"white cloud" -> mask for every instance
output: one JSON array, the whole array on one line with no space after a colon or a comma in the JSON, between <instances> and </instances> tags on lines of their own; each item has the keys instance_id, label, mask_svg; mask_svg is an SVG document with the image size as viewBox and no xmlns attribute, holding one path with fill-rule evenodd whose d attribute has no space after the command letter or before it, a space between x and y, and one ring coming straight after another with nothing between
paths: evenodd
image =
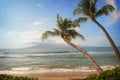
<instances>
[{"instance_id":1,"label":"white cloud","mask_svg":"<svg viewBox=\"0 0 120 80\"><path fill-rule=\"evenodd\" d=\"M39 42L40 44L41 40L40 38L43 31L41 29L40 31L42 32L37 31L39 30L34 29L30 29L30 30L23 32L14 32L16 31L12 32L14 31L8 32L7 31L6 36L8 36L6 39L0 40L1 43L0 44L1 45L0 48L5 48L3 47L8 48L24 48L37 45L39 44L34 44L32 43ZM74 40L73 42L78 45L83 46L110 46L110 45L107 39L103 36L99 36L97 37L91 38L87 38L85 39L87 40L83 41L79 39ZM44 43L56 44L57 45L64 45L62 46L67 45L69 44L65 43L63 39L59 37L51 37L44 41Z\"/></svg>"},{"instance_id":2,"label":"white cloud","mask_svg":"<svg viewBox=\"0 0 120 80\"><path fill-rule=\"evenodd\" d=\"M117 7L115 1L116 0L106 0L108 4L109 4L113 5L116 10L113 12L112 13L111 17L110 17L108 21L107 19L108 22L107 23L108 25L112 25L116 23L120 17L120 12L118 10L117 12Z\"/></svg>"},{"instance_id":3,"label":"white cloud","mask_svg":"<svg viewBox=\"0 0 120 80\"><path fill-rule=\"evenodd\" d=\"M43 7L43 5L39 3L35 5L38 7Z\"/></svg>"},{"instance_id":4,"label":"white cloud","mask_svg":"<svg viewBox=\"0 0 120 80\"><path fill-rule=\"evenodd\" d=\"M107 39L103 36L96 36L98 37L89 38L85 38L87 39L83 41L83 40L78 39L75 41L73 41L77 43L75 44L79 44L81 46L110 46L110 45Z\"/></svg>"},{"instance_id":5,"label":"white cloud","mask_svg":"<svg viewBox=\"0 0 120 80\"><path fill-rule=\"evenodd\" d=\"M2 37L1 38L0 43L1 41L0 46L1 44L0 48L23 48L32 46L35 44L30 44L30 43L38 41L40 42L41 41L40 38L41 32L38 32L40 31L33 29L35 30L31 29L30 30L22 32L20 32L12 31L2 33L5 35ZM7 37L4 37L5 36Z\"/></svg>"},{"instance_id":6,"label":"white cloud","mask_svg":"<svg viewBox=\"0 0 120 80\"><path fill-rule=\"evenodd\" d=\"M108 4L110 4L114 6L116 10L115 0L106 0Z\"/></svg>"},{"instance_id":7,"label":"white cloud","mask_svg":"<svg viewBox=\"0 0 120 80\"><path fill-rule=\"evenodd\" d=\"M43 23L39 21L36 21L32 23L32 25L37 26L37 25L41 25Z\"/></svg>"},{"instance_id":8,"label":"white cloud","mask_svg":"<svg viewBox=\"0 0 120 80\"><path fill-rule=\"evenodd\" d=\"M65 45L65 44L64 40L60 37L57 37L50 39L53 40L54 43L57 44Z\"/></svg>"}]
</instances>

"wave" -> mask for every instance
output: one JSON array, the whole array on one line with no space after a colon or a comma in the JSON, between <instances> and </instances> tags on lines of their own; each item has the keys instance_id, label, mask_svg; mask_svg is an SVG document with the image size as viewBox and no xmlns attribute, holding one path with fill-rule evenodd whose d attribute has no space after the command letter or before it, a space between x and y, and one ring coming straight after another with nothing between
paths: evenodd
<instances>
[{"instance_id":1,"label":"wave","mask_svg":"<svg viewBox=\"0 0 120 80\"><path fill-rule=\"evenodd\" d=\"M24 58L28 59L39 58L44 59L42 58L49 59L47 58L53 59L57 59L55 58L62 59L71 59L69 58L73 59L86 58L78 51L75 50L71 51L57 51L49 52L51 51L47 52L48 51L44 52L34 52L36 53L32 52L30 52L24 53L26 52L22 53L11 53L5 52L0 55L0 58L4 59L5 58L22 58L26 59ZM113 58L114 57L114 53L112 52L94 52L90 51L92 52L87 52L94 58Z\"/></svg>"},{"instance_id":2,"label":"wave","mask_svg":"<svg viewBox=\"0 0 120 80\"><path fill-rule=\"evenodd\" d=\"M58 53L63 54L70 53L68 54L72 53L70 54L76 53L74 54L78 53L82 53L79 51L55 51L51 52L52 51L48 52L38 52L35 54L42 54L40 53L47 54L60 54ZM104 53L113 53L113 51L86 51L91 54Z\"/></svg>"},{"instance_id":3,"label":"wave","mask_svg":"<svg viewBox=\"0 0 120 80\"><path fill-rule=\"evenodd\" d=\"M17 57L7 56L0 56L0 58L19 58L21 57Z\"/></svg>"},{"instance_id":4,"label":"wave","mask_svg":"<svg viewBox=\"0 0 120 80\"><path fill-rule=\"evenodd\" d=\"M5 53L5 56L4 54L0 55L0 58L33 58L46 57L55 57L53 58L57 57L55 58L59 57L70 58L83 58L85 57L81 54L77 53L61 53L63 54L59 53L46 53L48 54L42 53L36 53L28 54L30 53L21 54L23 53L19 54L21 53L17 54L19 53L14 54L10 53ZM90 55L94 58L100 58L109 57L113 57L114 53L113 55L113 52L87 52L91 54ZM109 54L108 55L108 53L109 53Z\"/></svg>"},{"instance_id":5,"label":"wave","mask_svg":"<svg viewBox=\"0 0 120 80\"><path fill-rule=\"evenodd\" d=\"M100 53L114 53L111 51L105 51L97 52L91 51L87 53L95 53L93 54Z\"/></svg>"},{"instance_id":6,"label":"wave","mask_svg":"<svg viewBox=\"0 0 120 80\"><path fill-rule=\"evenodd\" d=\"M12 56L0 56L0 58L22 58L26 56L14 56L10 55Z\"/></svg>"},{"instance_id":7,"label":"wave","mask_svg":"<svg viewBox=\"0 0 120 80\"><path fill-rule=\"evenodd\" d=\"M56 73L70 72L75 72L73 73L78 72L76 73L81 72L96 72L96 71L93 67L83 66L82 67L72 68L33 68L25 67L11 68L10 70L6 69L4 70L0 70L0 74L30 74L35 73L33 74L38 73L54 73L58 72ZM104 66L99 66L104 70L106 70L115 68L117 66L119 65L117 65L113 66L115 65L111 66L113 65L106 65Z\"/></svg>"},{"instance_id":8,"label":"wave","mask_svg":"<svg viewBox=\"0 0 120 80\"><path fill-rule=\"evenodd\" d=\"M6 53L2 53L5 54L11 54L13 53L4 52Z\"/></svg>"}]
</instances>

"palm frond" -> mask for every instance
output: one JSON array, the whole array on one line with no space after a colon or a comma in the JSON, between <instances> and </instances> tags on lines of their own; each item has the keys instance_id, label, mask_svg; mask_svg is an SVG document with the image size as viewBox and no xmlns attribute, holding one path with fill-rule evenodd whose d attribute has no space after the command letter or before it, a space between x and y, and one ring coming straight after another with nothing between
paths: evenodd
<instances>
[{"instance_id":1,"label":"palm frond","mask_svg":"<svg viewBox=\"0 0 120 80\"><path fill-rule=\"evenodd\" d=\"M88 12L83 13L87 15L87 16L91 16L95 14L96 12L96 8L97 0L87 0L86 3L87 1L88 5L89 6L82 8L88 10ZM82 5L84 6L83 3ZM83 1L84 1L85 0L83 0Z\"/></svg>"},{"instance_id":2,"label":"palm frond","mask_svg":"<svg viewBox=\"0 0 120 80\"><path fill-rule=\"evenodd\" d=\"M72 37L70 36L64 36L63 39L65 39L69 41L73 40L72 39Z\"/></svg>"},{"instance_id":3,"label":"palm frond","mask_svg":"<svg viewBox=\"0 0 120 80\"><path fill-rule=\"evenodd\" d=\"M66 20L65 18L63 22L64 26L64 30L66 30L70 28L71 28L71 24L74 22L71 20L66 18Z\"/></svg>"},{"instance_id":4,"label":"palm frond","mask_svg":"<svg viewBox=\"0 0 120 80\"><path fill-rule=\"evenodd\" d=\"M102 15L107 15L111 12L115 10L115 9L112 5L108 4L109 5L104 6L96 12L95 18L96 17L98 17Z\"/></svg>"},{"instance_id":5,"label":"palm frond","mask_svg":"<svg viewBox=\"0 0 120 80\"><path fill-rule=\"evenodd\" d=\"M60 30L63 30L64 29L64 25L63 24L64 20L61 16L60 17L58 13L57 16L57 25Z\"/></svg>"},{"instance_id":6,"label":"palm frond","mask_svg":"<svg viewBox=\"0 0 120 80\"><path fill-rule=\"evenodd\" d=\"M89 10L89 5L88 1L90 0L79 0L79 1L76 7L73 12L74 17L76 15L84 14L83 15L85 14L83 13L88 13L89 12L88 8Z\"/></svg>"},{"instance_id":7,"label":"palm frond","mask_svg":"<svg viewBox=\"0 0 120 80\"><path fill-rule=\"evenodd\" d=\"M73 39L77 38L78 37L79 37L83 40L85 40L84 36L80 34L75 30L73 29L69 29L71 30L67 30L66 32L68 35L69 36Z\"/></svg>"},{"instance_id":8,"label":"palm frond","mask_svg":"<svg viewBox=\"0 0 120 80\"><path fill-rule=\"evenodd\" d=\"M62 20L62 18L58 13L57 15L57 20L60 21Z\"/></svg>"},{"instance_id":9,"label":"palm frond","mask_svg":"<svg viewBox=\"0 0 120 80\"><path fill-rule=\"evenodd\" d=\"M71 26L75 28L75 27L79 27L80 25L80 23L87 21L87 18L85 17L81 17L77 19L73 21L73 22Z\"/></svg>"},{"instance_id":10,"label":"palm frond","mask_svg":"<svg viewBox=\"0 0 120 80\"><path fill-rule=\"evenodd\" d=\"M80 0L77 5L74 11L73 10L73 15L80 15L81 14L86 16L90 16L93 11L94 13L96 9L94 8L93 3L91 0Z\"/></svg>"},{"instance_id":11,"label":"palm frond","mask_svg":"<svg viewBox=\"0 0 120 80\"><path fill-rule=\"evenodd\" d=\"M98 0L91 0L92 4L91 7L91 11L92 15L96 15L95 14L97 10L97 8L96 10L97 6Z\"/></svg>"},{"instance_id":12,"label":"palm frond","mask_svg":"<svg viewBox=\"0 0 120 80\"><path fill-rule=\"evenodd\" d=\"M93 0L93 4L96 5L97 5L98 1L99 0Z\"/></svg>"},{"instance_id":13,"label":"palm frond","mask_svg":"<svg viewBox=\"0 0 120 80\"><path fill-rule=\"evenodd\" d=\"M74 10L72 14L75 16L75 15L79 15L83 13L82 9L78 6L74 9Z\"/></svg>"},{"instance_id":14,"label":"palm frond","mask_svg":"<svg viewBox=\"0 0 120 80\"><path fill-rule=\"evenodd\" d=\"M58 29L54 28L54 33L59 36L60 34L61 36L61 33Z\"/></svg>"},{"instance_id":15,"label":"palm frond","mask_svg":"<svg viewBox=\"0 0 120 80\"><path fill-rule=\"evenodd\" d=\"M55 34L55 33L51 31L47 31L43 33L41 37L42 41L46 39L51 36L54 36Z\"/></svg>"},{"instance_id":16,"label":"palm frond","mask_svg":"<svg viewBox=\"0 0 120 80\"><path fill-rule=\"evenodd\" d=\"M69 28L71 28L71 24L74 22L70 19L66 18L64 19L58 15L57 16L57 25L59 29L63 31Z\"/></svg>"},{"instance_id":17,"label":"palm frond","mask_svg":"<svg viewBox=\"0 0 120 80\"><path fill-rule=\"evenodd\" d=\"M87 9L85 10L90 11L90 8L92 4L91 5L92 1L90 0L81 0L81 3L78 5L80 5L82 9Z\"/></svg>"},{"instance_id":18,"label":"palm frond","mask_svg":"<svg viewBox=\"0 0 120 80\"><path fill-rule=\"evenodd\" d=\"M97 0L90 0L91 2L90 8L89 12L90 10L90 15L95 15L95 14L97 10L97 8L96 10L97 6L96 8Z\"/></svg>"}]
</instances>

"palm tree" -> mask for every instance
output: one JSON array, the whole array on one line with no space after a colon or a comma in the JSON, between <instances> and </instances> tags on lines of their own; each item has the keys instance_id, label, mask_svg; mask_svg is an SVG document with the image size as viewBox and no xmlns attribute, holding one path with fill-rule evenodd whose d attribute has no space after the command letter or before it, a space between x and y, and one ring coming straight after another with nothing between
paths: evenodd
<instances>
[{"instance_id":1,"label":"palm tree","mask_svg":"<svg viewBox=\"0 0 120 80\"><path fill-rule=\"evenodd\" d=\"M95 68L96 69L98 73L102 72L102 70L96 63L92 58L87 52L77 45L71 42L71 40L76 38L79 37L82 39L84 39L84 37L75 30L74 27L79 26L79 23L86 20L87 19L81 18L77 19L73 21L66 18L64 19L58 15L57 16L57 24L58 28L54 28L54 31L47 31L42 34L42 40L43 40L51 36L60 36L66 43L80 51L89 61Z\"/></svg>"},{"instance_id":2,"label":"palm tree","mask_svg":"<svg viewBox=\"0 0 120 80\"><path fill-rule=\"evenodd\" d=\"M106 30L96 19L97 18L103 15L107 15L111 12L115 10L113 6L109 4L108 4L104 6L98 10L96 9L97 7L98 0L80 0L77 5L77 6L73 12L74 15L80 15L81 14L90 19L95 23L97 24L99 28L103 31L106 37L110 43L114 51L120 65L120 54L118 49L110 36Z\"/></svg>"}]
</instances>

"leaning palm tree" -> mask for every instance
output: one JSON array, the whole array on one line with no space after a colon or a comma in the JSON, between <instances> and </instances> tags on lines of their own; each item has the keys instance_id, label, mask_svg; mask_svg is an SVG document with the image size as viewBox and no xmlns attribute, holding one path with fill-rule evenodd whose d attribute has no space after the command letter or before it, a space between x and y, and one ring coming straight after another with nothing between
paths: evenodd
<instances>
[{"instance_id":1,"label":"leaning palm tree","mask_svg":"<svg viewBox=\"0 0 120 80\"><path fill-rule=\"evenodd\" d=\"M74 11L73 12L74 15L80 15L81 14L90 19L95 23L98 25L98 26L104 33L111 45L114 51L120 65L120 55L119 51L117 47L110 36L106 30L96 19L97 18L103 15L107 15L111 12L115 10L113 6L109 4L108 4L104 6L98 10L97 11L97 6L98 0L80 0L77 5Z\"/></svg>"},{"instance_id":2,"label":"leaning palm tree","mask_svg":"<svg viewBox=\"0 0 120 80\"><path fill-rule=\"evenodd\" d=\"M102 70L96 63L92 58L87 52L77 45L71 42L71 40L76 38L79 37L82 39L84 39L84 37L75 30L74 27L79 26L79 22L84 21L86 20L84 18L80 18L73 21L66 18L64 19L58 15L57 16L57 24L58 28L54 28L54 31L47 31L42 34L42 40L43 40L51 36L60 36L66 43L80 51L89 61L95 68L96 69L98 73L102 72Z\"/></svg>"}]
</instances>

